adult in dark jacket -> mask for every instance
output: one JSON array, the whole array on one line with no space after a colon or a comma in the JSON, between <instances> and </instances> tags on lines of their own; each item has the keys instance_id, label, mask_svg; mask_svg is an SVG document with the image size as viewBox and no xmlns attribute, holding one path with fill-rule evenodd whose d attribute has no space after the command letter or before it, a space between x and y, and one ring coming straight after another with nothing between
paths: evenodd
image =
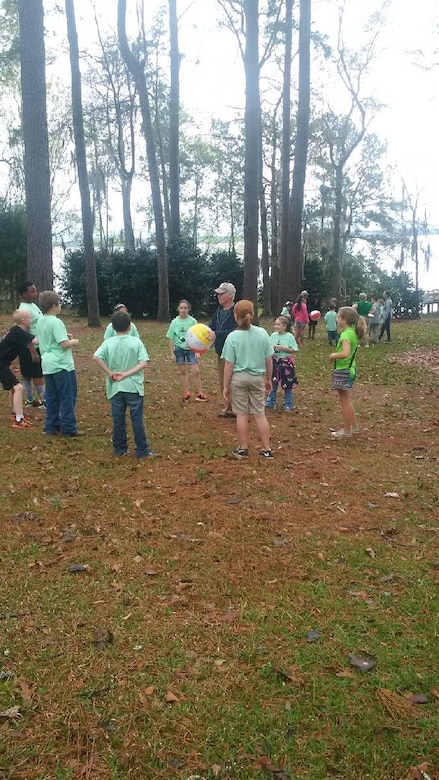
<instances>
[{"instance_id":1,"label":"adult in dark jacket","mask_svg":"<svg viewBox=\"0 0 439 780\"><path fill-rule=\"evenodd\" d=\"M224 378L224 369L225 361L221 359L221 355L226 337L238 327L234 317L234 301L236 293L236 289L234 285L228 282L223 282L215 290L219 304L208 326L215 332L215 350L217 354L220 397L223 398ZM218 416L221 417L234 417L230 399L229 400L226 407L222 409Z\"/></svg>"}]
</instances>

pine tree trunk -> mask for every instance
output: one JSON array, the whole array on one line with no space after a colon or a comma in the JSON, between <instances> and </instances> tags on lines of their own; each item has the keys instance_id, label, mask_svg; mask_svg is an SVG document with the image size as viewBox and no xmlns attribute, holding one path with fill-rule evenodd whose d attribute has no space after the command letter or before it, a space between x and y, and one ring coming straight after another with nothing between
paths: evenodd
<instances>
[{"instance_id":1,"label":"pine tree trunk","mask_svg":"<svg viewBox=\"0 0 439 780\"><path fill-rule=\"evenodd\" d=\"M53 284L50 172L46 100L44 26L43 0L18 0L20 35L21 88L22 94L22 121L24 145L27 245L27 277L41 290L52 290Z\"/></svg>"},{"instance_id":2,"label":"pine tree trunk","mask_svg":"<svg viewBox=\"0 0 439 780\"><path fill-rule=\"evenodd\" d=\"M288 249L289 221L290 177L291 135L291 77L292 43L293 0L286 0L285 7L285 46L282 103L282 139L281 162L281 210L279 264L279 286L277 304L278 309L282 308L284 301L294 296L293 271L290 255Z\"/></svg>"},{"instance_id":3,"label":"pine tree trunk","mask_svg":"<svg viewBox=\"0 0 439 780\"><path fill-rule=\"evenodd\" d=\"M292 271L291 281L292 289L299 294L302 285L303 269L302 237L303 231L303 209L309 134L310 98L310 48L311 26L311 0L300 0L299 47L299 91L297 121L297 130L294 163L293 180L290 207L288 246L289 263Z\"/></svg>"},{"instance_id":4,"label":"pine tree trunk","mask_svg":"<svg viewBox=\"0 0 439 780\"><path fill-rule=\"evenodd\" d=\"M118 30L119 44L122 56L135 81L139 99L142 117L143 129L146 145L150 182L155 226L158 268L158 312L157 316L160 321L169 321L169 299L168 276L166 246L160 185L149 98L145 80L144 65L136 59L129 48L126 33L126 0L118 0Z\"/></svg>"},{"instance_id":5,"label":"pine tree trunk","mask_svg":"<svg viewBox=\"0 0 439 780\"><path fill-rule=\"evenodd\" d=\"M88 321L89 327L100 327L99 310L96 269L93 238L93 220L90 202L90 193L87 167L83 117L81 77L79 63L79 54L74 5L74 0L65 0L65 5L70 55L72 95L72 109L76 159L81 202L81 207L84 251L86 270L86 278Z\"/></svg>"},{"instance_id":6,"label":"pine tree trunk","mask_svg":"<svg viewBox=\"0 0 439 780\"><path fill-rule=\"evenodd\" d=\"M180 176L179 153L179 91L179 78L180 58L178 40L178 28L176 0L169 0L170 44L170 69L171 75L169 105L169 172L170 194L170 210L171 238L180 238Z\"/></svg>"},{"instance_id":7,"label":"pine tree trunk","mask_svg":"<svg viewBox=\"0 0 439 780\"><path fill-rule=\"evenodd\" d=\"M259 263L258 262L258 213L259 185L261 173L261 128L259 82L258 23L258 0L245 0L244 5L246 32L246 43L244 61L246 84L245 113L245 162L244 185L244 297L254 303L256 320L258 308L257 296Z\"/></svg>"}]
</instances>

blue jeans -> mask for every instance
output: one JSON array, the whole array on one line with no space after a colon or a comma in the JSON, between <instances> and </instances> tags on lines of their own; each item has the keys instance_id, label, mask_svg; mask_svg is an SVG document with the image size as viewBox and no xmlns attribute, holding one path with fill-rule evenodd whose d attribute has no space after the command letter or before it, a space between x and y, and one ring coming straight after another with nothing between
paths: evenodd
<instances>
[{"instance_id":1,"label":"blue jeans","mask_svg":"<svg viewBox=\"0 0 439 780\"><path fill-rule=\"evenodd\" d=\"M332 341L334 340L336 346L337 346L339 338L339 336L338 331L333 331L327 330L327 334L328 342L329 346L332 346Z\"/></svg>"},{"instance_id":2,"label":"blue jeans","mask_svg":"<svg viewBox=\"0 0 439 780\"><path fill-rule=\"evenodd\" d=\"M272 389L268 396L265 404L266 408L275 408L276 404L276 397L279 383L273 380L272 385ZM284 390L284 406L285 410L291 410L294 404L293 397L293 389L286 390Z\"/></svg>"},{"instance_id":3,"label":"blue jeans","mask_svg":"<svg viewBox=\"0 0 439 780\"><path fill-rule=\"evenodd\" d=\"M45 433L51 435L59 432L63 435L67 436L77 433L77 425L75 413L75 408L77 397L77 384L75 371L69 371L63 370L53 374L45 374L46 396L46 416L44 429Z\"/></svg>"},{"instance_id":4,"label":"blue jeans","mask_svg":"<svg viewBox=\"0 0 439 780\"><path fill-rule=\"evenodd\" d=\"M111 402L113 423L113 434L112 438L114 454L118 456L124 455L128 450L126 423L126 409L129 408L131 421L136 447L135 454L137 458L146 457L150 451L144 427L143 418L144 398L137 393L120 391L111 398Z\"/></svg>"}]
</instances>

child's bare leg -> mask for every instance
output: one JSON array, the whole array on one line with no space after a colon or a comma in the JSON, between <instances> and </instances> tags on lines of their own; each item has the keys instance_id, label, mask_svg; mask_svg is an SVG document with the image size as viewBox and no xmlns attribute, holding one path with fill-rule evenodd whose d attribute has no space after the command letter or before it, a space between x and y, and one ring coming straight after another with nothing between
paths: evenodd
<instances>
[{"instance_id":1,"label":"child's bare leg","mask_svg":"<svg viewBox=\"0 0 439 780\"><path fill-rule=\"evenodd\" d=\"M23 385L20 383L13 387L11 391L12 395L12 404L14 413L17 418L23 417Z\"/></svg>"},{"instance_id":2,"label":"child's bare leg","mask_svg":"<svg viewBox=\"0 0 439 780\"><path fill-rule=\"evenodd\" d=\"M351 429L357 427L357 424L355 410L352 402L350 390L339 390L339 397L342 411L343 423L345 431L351 431Z\"/></svg>"},{"instance_id":3,"label":"child's bare leg","mask_svg":"<svg viewBox=\"0 0 439 780\"><path fill-rule=\"evenodd\" d=\"M255 422L257 426L263 449L266 450L270 450L270 429L268 421L264 413L263 415L254 415Z\"/></svg>"},{"instance_id":4,"label":"child's bare leg","mask_svg":"<svg viewBox=\"0 0 439 780\"><path fill-rule=\"evenodd\" d=\"M248 449L248 432L249 426L247 413L243 414L238 413L236 417L236 427L238 439L239 447L243 449Z\"/></svg>"},{"instance_id":5,"label":"child's bare leg","mask_svg":"<svg viewBox=\"0 0 439 780\"><path fill-rule=\"evenodd\" d=\"M199 367L198 363L191 365L191 370L197 394L201 394L203 392L202 389L201 376Z\"/></svg>"},{"instance_id":6,"label":"child's bare leg","mask_svg":"<svg viewBox=\"0 0 439 780\"><path fill-rule=\"evenodd\" d=\"M179 369L181 382L183 390L183 394L189 392L188 378L187 375L186 366L183 362L183 364L179 364Z\"/></svg>"}]
</instances>

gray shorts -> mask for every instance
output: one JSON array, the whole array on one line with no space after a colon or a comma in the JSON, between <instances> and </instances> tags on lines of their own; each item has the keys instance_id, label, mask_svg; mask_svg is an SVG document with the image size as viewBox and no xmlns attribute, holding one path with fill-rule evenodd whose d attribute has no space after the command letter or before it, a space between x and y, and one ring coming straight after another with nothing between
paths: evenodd
<instances>
[{"instance_id":1,"label":"gray shorts","mask_svg":"<svg viewBox=\"0 0 439 780\"><path fill-rule=\"evenodd\" d=\"M235 414L240 414L265 415L265 380L264 375L254 375L244 372L237 372L232 374L231 385L231 389L232 409Z\"/></svg>"}]
</instances>

